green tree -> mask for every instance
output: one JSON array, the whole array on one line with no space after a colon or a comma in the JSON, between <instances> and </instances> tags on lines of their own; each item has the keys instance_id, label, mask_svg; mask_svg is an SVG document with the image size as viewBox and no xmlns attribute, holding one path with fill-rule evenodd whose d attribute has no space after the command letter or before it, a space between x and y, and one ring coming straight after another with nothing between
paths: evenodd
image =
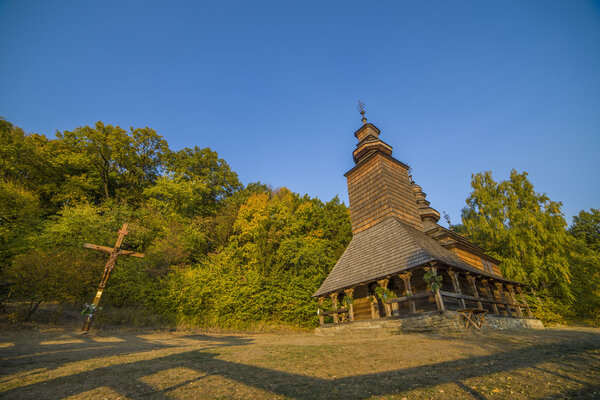
<instances>
[{"instance_id":1,"label":"green tree","mask_svg":"<svg viewBox=\"0 0 600 400\"><path fill-rule=\"evenodd\" d=\"M64 176L66 172L57 165L57 157L60 153L58 141L54 140L49 140L43 135L29 134L0 117L0 177L17 185L35 194L39 200L40 211L45 214L50 214L57 211L60 207L53 200L57 192L70 189L62 186Z\"/></svg>"},{"instance_id":2,"label":"green tree","mask_svg":"<svg viewBox=\"0 0 600 400\"><path fill-rule=\"evenodd\" d=\"M187 148L170 154L167 164L167 174L159 178L156 184L145 190L145 195L154 206L166 212L175 212L187 217L216 215L225 199L241 188L237 175L224 160L219 158L217 153L207 148L201 149L197 147L191 149Z\"/></svg>"},{"instance_id":3,"label":"green tree","mask_svg":"<svg viewBox=\"0 0 600 400\"><path fill-rule=\"evenodd\" d=\"M574 294L573 312L572 319L598 325L600 324L600 254L589 248L583 240L574 240L571 245L572 250L570 258L570 262L572 274L572 290Z\"/></svg>"},{"instance_id":4,"label":"green tree","mask_svg":"<svg viewBox=\"0 0 600 400\"><path fill-rule=\"evenodd\" d=\"M153 184L161 172L164 159L169 150L166 141L151 128L130 128L128 132L118 126L106 125L100 121L93 127L87 126L79 127L72 131L57 132L57 137L64 149L63 156L60 161L76 174L69 174L66 184L70 186L80 186L84 184L86 188L92 189L88 199L97 202L103 199L124 199L135 202L139 202L142 191Z\"/></svg>"},{"instance_id":5,"label":"green tree","mask_svg":"<svg viewBox=\"0 0 600 400\"><path fill-rule=\"evenodd\" d=\"M62 303L76 301L82 301L86 295L91 296L92 282L96 281L101 267L98 261L89 256L66 249L36 249L17 255L3 273L3 279L9 283L13 298L26 302L28 306L25 319L29 319L43 302L57 302Z\"/></svg>"},{"instance_id":6,"label":"green tree","mask_svg":"<svg viewBox=\"0 0 600 400\"><path fill-rule=\"evenodd\" d=\"M317 323L315 314L316 302L311 298L351 238L348 210L337 198L325 204L318 200L305 196L301 197L284 188L271 190L257 183L241 191L231 198L230 205L242 200L233 219L224 219L234 226L225 244L194 266L174 271L168 278L167 308L182 322L242 328L257 324L281 323L294 325L311 326Z\"/></svg>"},{"instance_id":7,"label":"green tree","mask_svg":"<svg viewBox=\"0 0 600 400\"><path fill-rule=\"evenodd\" d=\"M566 223L561 212L561 203L552 201L544 194L536 193L525 172L520 174L512 170L508 181L494 182L491 171L472 175L471 185L473 190L467 199L467 205L462 212L463 231L476 243L489 250L490 254L502 261L501 268L506 277L528 283L543 293L549 294L568 303L573 300L569 259L571 250L570 238L566 230Z\"/></svg>"},{"instance_id":8,"label":"green tree","mask_svg":"<svg viewBox=\"0 0 600 400\"><path fill-rule=\"evenodd\" d=\"M0 178L0 271L9 258L16 253L22 252L25 247L25 238L29 235L36 231L37 226L40 224L41 214L39 198L35 193L25 188L20 184Z\"/></svg>"},{"instance_id":9,"label":"green tree","mask_svg":"<svg viewBox=\"0 0 600 400\"><path fill-rule=\"evenodd\" d=\"M600 252L600 210L591 208L589 212L581 210L578 215L573 217L573 222L569 229L569 233L575 237L584 241L591 250L598 252Z\"/></svg>"}]
</instances>

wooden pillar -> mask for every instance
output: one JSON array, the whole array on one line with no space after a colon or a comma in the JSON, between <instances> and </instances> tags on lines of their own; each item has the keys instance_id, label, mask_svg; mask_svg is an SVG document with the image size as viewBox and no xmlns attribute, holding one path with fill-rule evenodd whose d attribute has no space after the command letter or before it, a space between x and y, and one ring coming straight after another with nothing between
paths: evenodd
<instances>
[{"instance_id":1,"label":"wooden pillar","mask_svg":"<svg viewBox=\"0 0 600 400\"><path fill-rule=\"evenodd\" d=\"M372 296L371 305L371 311L372 317L373 319L380 318L379 313L377 307L377 300L376 295L373 294Z\"/></svg>"},{"instance_id":2,"label":"wooden pillar","mask_svg":"<svg viewBox=\"0 0 600 400\"><path fill-rule=\"evenodd\" d=\"M508 293L512 303L517 305L514 306L518 317L523 317L522 309L521 308L518 304L519 303L517 299L515 294L513 285L506 285Z\"/></svg>"},{"instance_id":3,"label":"wooden pillar","mask_svg":"<svg viewBox=\"0 0 600 400\"><path fill-rule=\"evenodd\" d=\"M451 278L454 289L454 291L458 294L462 294L460 287L459 281L458 279L459 275L458 271L452 270L454 269L449 269L448 272ZM462 297L461 299L460 297L459 302L463 309L467 308L466 307L465 301Z\"/></svg>"},{"instance_id":4,"label":"wooden pillar","mask_svg":"<svg viewBox=\"0 0 600 400\"><path fill-rule=\"evenodd\" d=\"M416 306L414 301L412 298L412 292L410 280L412 274L413 273L409 271L401 274L399 274L399 276L403 281L405 289L405 294L408 298L408 302L410 313L416 313Z\"/></svg>"},{"instance_id":5,"label":"wooden pillar","mask_svg":"<svg viewBox=\"0 0 600 400\"><path fill-rule=\"evenodd\" d=\"M480 280L486 290L489 299L492 300L492 306L493 310L496 315L499 315L499 311L497 307L496 300L493 293L490 288L489 283L487 279Z\"/></svg>"},{"instance_id":6,"label":"wooden pillar","mask_svg":"<svg viewBox=\"0 0 600 400\"><path fill-rule=\"evenodd\" d=\"M323 303L324 299L323 297L319 297L318 300L318 312L320 326L324 324L323 307Z\"/></svg>"},{"instance_id":7,"label":"wooden pillar","mask_svg":"<svg viewBox=\"0 0 600 400\"><path fill-rule=\"evenodd\" d=\"M338 293L332 293L330 295L332 303L332 308L333 310L337 310L338 308ZM338 322L339 324L339 318L337 313L334 313L333 316L333 322L337 324Z\"/></svg>"},{"instance_id":8,"label":"wooden pillar","mask_svg":"<svg viewBox=\"0 0 600 400\"><path fill-rule=\"evenodd\" d=\"M499 282L496 282L495 285L499 293L500 297L504 304L505 305L508 316L512 316L508 302L504 293L503 287L503 283Z\"/></svg>"},{"instance_id":9,"label":"wooden pillar","mask_svg":"<svg viewBox=\"0 0 600 400\"><path fill-rule=\"evenodd\" d=\"M382 303L384 304L385 313L387 317L391 316L391 309L390 305L385 302L382 299ZM385 289L387 289L387 286L389 282L389 279L384 279L377 281L380 286Z\"/></svg>"},{"instance_id":10,"label":"wooden pillar","mask_svg":"<svg viewBox=\"0 0 600 400\"><path fill-rule=\"evenodd\" d=\"M352 321L354 320L353 307L353 303L351 300L348 304L348 310L349 308L348 314L349 320ZM352 287L351 289L347 289L344 291L347 297L349 298L353 298L353 294L354 290Z\"/></svg>"},{"instance_id":11,"label":"wooden pillar","mask_svg":"<svg viewBox=\"0 0 600 400\"><path fill-rule=\"evenodd\" d=\"M467 274L466 277L471 287L472 292L475 297L479 298L479 295L476 284L476 279L473 275ZM483 309L483 308L482 304L480 300L477 301L478 308Z\"/></svg>"},{"instance_id":12,"label":"wooden pillar","mask_svg":"<svg viewBox=\"0 0 600 400\"><path fill-rule=\"evenodd\" d=\"M520 286L517 286L516 289L519 294L521 298L522 303L524 304L528 315L528 317L532 318L533 316L531 309Z\"/></svg>"},{"instance_id":13,"label":"wooden pillar","mask_svg":"<svg viewBox=\"0 0 600 400\"><path fill-rule=\"evenodd\" d=\"M443 311L445 310L445 306L443 301L443 297L441 295L438 288L434 292L437 307L439 311ZM424 271L428 272L430 271L437 272L437 267L432 265L431 267L424 267Z\"/></svg>"}]
</instances>

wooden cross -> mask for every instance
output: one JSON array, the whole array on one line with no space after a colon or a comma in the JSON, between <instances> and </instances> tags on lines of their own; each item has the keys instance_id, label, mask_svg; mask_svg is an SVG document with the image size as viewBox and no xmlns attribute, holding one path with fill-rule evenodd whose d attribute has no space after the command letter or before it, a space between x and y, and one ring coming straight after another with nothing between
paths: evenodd
<instances>
[{"instance_id":1,"label":"wooden cross","mask_svg":"<svg viewBox=\"0 0 600 400\"><path fill-rule=\"evenodd\" d=\"M93 318L93 311L97 308L103 291L108 279L109 275L113 268L119 255L125 255L140 258L144 258L145 254L135 252L127 250L122 250L121 247L124 237L127 233L128 224L124 223L122 227L118 232L119 235L114 248L91 244L84 244L85 248L97 250L109 253L110 255L105 267L97 292L92 304L92 313L88 314L87 318L82 329L83 332L88 332Z\"/></svg>"}]
</instances>

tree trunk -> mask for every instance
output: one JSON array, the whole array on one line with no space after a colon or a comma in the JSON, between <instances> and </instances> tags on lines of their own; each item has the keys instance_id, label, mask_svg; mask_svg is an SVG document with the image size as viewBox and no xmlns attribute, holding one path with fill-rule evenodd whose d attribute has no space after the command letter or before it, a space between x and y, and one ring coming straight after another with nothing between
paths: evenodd
<instances>
[{"instance_id":1,"label":"tree trunk","mask_svg":"<svg viewBox=\"0 0 600 400\"><path fill-rule=\"evenodd\" d=\"M36 311L37 310L39 306L43 301L41 301L35 302L33 301L29 303L29 307L28 312L25 318L25 321L28 321Z\"/></svg>"}]
</instances>

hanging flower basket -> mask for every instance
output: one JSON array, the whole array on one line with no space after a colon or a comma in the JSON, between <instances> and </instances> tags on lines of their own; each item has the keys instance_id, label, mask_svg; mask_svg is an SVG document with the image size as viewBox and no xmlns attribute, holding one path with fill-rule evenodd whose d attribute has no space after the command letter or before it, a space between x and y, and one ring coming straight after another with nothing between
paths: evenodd
<instances>
[{"instance_id":1,"label":"hanging flower basket","mask_svg":"<svg viewBox=\"0 0 600 400\"><path fill-rule=\"evenodd\" d=\"M351 296L345 296L343 300L343 301L346 305L348 308L353 304L354 298Z\"/></svg>"},{"instance_id":2,"label":"hanging flower basket","mask_svg":"<svg viewBox=\"0 0 600 400\"><path fill-rule=\"evenodd\" d=\"M436 270L435 269L431 269L431 270L425 273L423 277L423 278L427 284L429 289L434 292L438 291L442 286L442 276L438 275Z\"/></svg>"},{"instance_id":3,"label":"hanging flower basket","mask_svg":"<svg viewBox=\"0 0 600 400\"><path fill-rule=\"evenodd\" d=\"M385 302L390 299L395 298L395 296L394 292L386 288L381 287L377 287L374 291L376 296L383 302Z\"/></svg>"}]
</instances>

